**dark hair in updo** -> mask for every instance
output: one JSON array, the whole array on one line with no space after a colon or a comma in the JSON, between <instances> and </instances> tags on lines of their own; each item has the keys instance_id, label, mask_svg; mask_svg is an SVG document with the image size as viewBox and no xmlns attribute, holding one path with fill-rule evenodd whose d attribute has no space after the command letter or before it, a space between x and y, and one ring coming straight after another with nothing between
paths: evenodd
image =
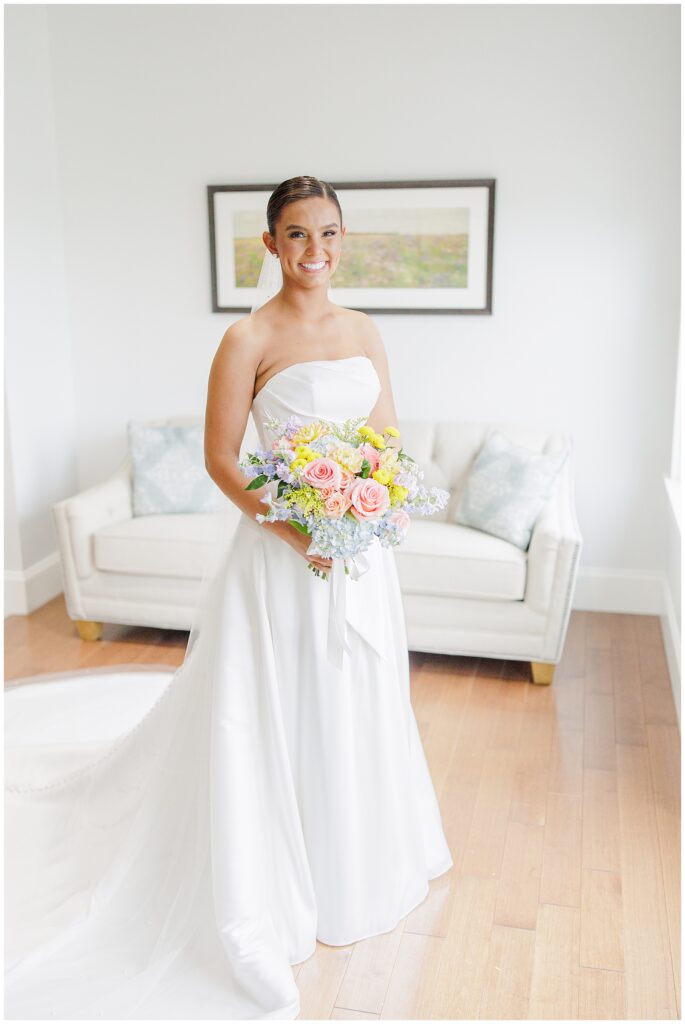
<instances>
[{"instance_id":1,"label":"dark hair in updo","mask_svg":"<svg viewBox=\"0 0 685 1024\"><path fill-rule=\"evenodd\" d=\"M267 221L269 233L274 237L276 225L284 208L290 203L312 197L321 197L329 199L336 204L340 215L340 222L342 228L342 211L334 188L327 182L312 176L298 176L284 181L278 185L271 195L267 205Z\"/></svg>"}]
</instances>

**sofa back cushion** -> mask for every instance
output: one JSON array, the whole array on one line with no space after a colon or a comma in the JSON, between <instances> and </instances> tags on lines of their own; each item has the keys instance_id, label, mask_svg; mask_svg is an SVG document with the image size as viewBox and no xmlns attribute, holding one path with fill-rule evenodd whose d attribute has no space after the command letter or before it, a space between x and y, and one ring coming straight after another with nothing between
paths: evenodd
<instances>
[{"instance_id":1,"label":"sofa back cushion","mask_svg":"<svg viewBox=\"0 0 685 1024\"><path fill-rule=\"evenodd\" d=\"M204 426L202 422L178 423L158 423L129 421L127 425L129 446L132 460L132 508L134 516L158 514L220 511L225 507L226 497L207 472L204 463Z\"/></svg>"},{"instance_id":2,"label":"sofa back cushion","mask_svg":"<svg viewBox=\"0 0 685 1024\"><path fill-rule=\"evenodd\" d=\"M441 420L437 421L400 419L398 426L401 432L399 440L408 453L417 460L424 473L421 483L428 487L436 486L450 490L450 500L444 509L431 515L431 521L458 523L457 511L472 467L489 434L494 430L500 430L514 444L526 447L532 451L547 454L559 451L567 447L568 439L562 432L545 429L532 424L480 421Z\"/></svg>"},{"instance_id":3,"label":"sofa back cushion","mask_svg":"<svg viewBox=\"0 0 685 1024\"><path fill-rule=\"evenodd\" d=\"M456 522L480 530L507 541L523 550L528 548L534 524L552 492L557 477L569 453L568 447L547 455L513 443L502 431L492 430L472 464L462 495L455 511Z\"/></svg>"}]
</instances>

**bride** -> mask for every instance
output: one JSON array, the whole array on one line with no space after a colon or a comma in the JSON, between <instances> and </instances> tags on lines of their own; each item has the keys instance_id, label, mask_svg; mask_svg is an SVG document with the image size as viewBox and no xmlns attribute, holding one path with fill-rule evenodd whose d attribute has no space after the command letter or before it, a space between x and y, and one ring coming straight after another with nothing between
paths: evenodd
<instances>
[{"instance_id":1,"label":"bride","mask_svg":"<svg viewBox=\"0 0 685 1024\"><path fill-rule=\"evenodd\" d=\"M393 550L375 543L367 553L368 567L357 579L344 578L343 646L337 649L331 629L331 583L312 570L331 571L331 560L307 553L309 538L284 522L258 522L270 484L251 492L236 462L250 413L263 448L272 444L271 418L336 421L364 416L377 431L397 423L383 343L369 316L331 304L328 284L340 261L345 228L336 192L328 183L306 176L283 181L268 199L264 267L280 267L277 293L226 331L211 365L205 420L205 453L208 472L241 513L204 586L200 610L182 663L147 710L114 739L103 737L98 706L85 726L87 741L11 743L6 783L6 1018L283 1019L299 1015L299 995L291 967L314 955L317 942L343 946L391 930L428 895L428 882L453 866L411 702L405 621ZM64 715L77 712L73 679L36 688L28 712L62 703ZM116 699L135 700L123 684Z\"/></svg>"}]
</instances>

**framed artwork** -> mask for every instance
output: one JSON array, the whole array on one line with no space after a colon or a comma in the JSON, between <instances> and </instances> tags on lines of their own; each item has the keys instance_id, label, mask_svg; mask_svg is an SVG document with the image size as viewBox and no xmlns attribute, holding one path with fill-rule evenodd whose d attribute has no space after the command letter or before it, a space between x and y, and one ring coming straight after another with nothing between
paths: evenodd
<instances>
[{"instance_id":1,"label":"framed artwork","mask_svg":"<svg viewBox=\"0 0 685 1024\"><path fill-rule=\"evenodd\" d=\"M334 303L370 313L492 314L495 179L386 182L331 182L341 204L346 231L340 263L330 280ZM265 249L261 234L267 229L266 205L276 185L209 185L208 198L213 312L249 311L256 296L256 287Z\"/></svg>"}]
</instances>

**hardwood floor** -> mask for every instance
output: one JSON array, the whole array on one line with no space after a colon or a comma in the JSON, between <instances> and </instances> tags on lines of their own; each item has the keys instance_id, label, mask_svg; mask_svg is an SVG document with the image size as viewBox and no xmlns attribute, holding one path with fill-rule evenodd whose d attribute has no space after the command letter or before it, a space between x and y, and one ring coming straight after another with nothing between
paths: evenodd
<instances>
[{"instance_id":1,"label":"hardwood floor","mask_svg":"<svg viewBox=\"0 0 685 1024\"><path fill-rule=\"evenodd\" d=\"M343 948L319 944L312 958L293 968L301 994L301 1019L342 1018L427 1019L676 1019L680 1017L680 738L658 618L577 611L571 617L564 655L551 686L532 685L527 664L411 653L412 700L439 801L455 867L431 883L429 897L390 932ZM188 633L105 625L102 641L87 643L79 639L59 597L30 616L6 619L6 682L37 674L115 665L180 665Z\"/></svg>"}]
</instances>

